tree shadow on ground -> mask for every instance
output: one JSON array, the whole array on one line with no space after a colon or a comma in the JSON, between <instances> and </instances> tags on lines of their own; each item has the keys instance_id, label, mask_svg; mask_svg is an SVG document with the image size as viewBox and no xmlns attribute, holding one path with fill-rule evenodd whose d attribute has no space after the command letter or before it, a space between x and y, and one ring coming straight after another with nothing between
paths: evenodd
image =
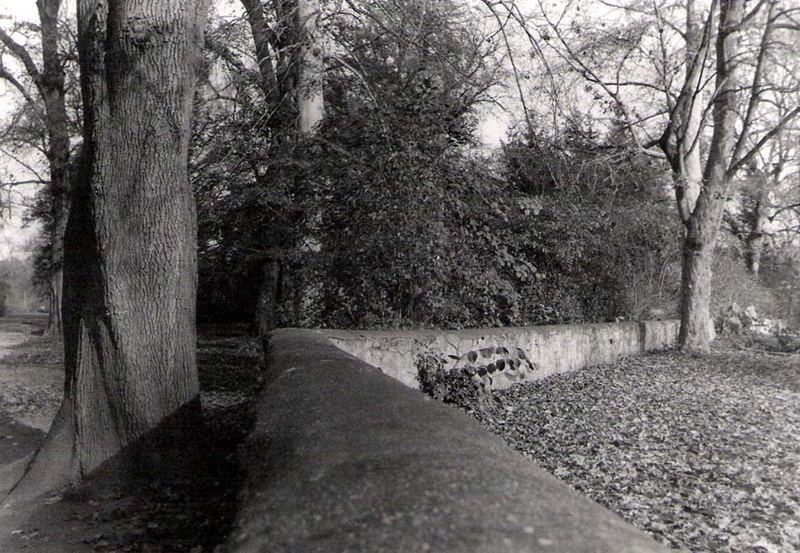
<instances>
[{"instance_id":1,"label":"tree shadow on ground","mask_svg":"<svg viewBox=\"0 0 800 553\"><path fill-rule=\"evenodd\" d=\"M188 406L186 412L177 413L130 449L106 463L79 487L44 498L15 516L7 513L5 524L0 520L0 550L9 553L20 551L41 553L84 552L193 552L212 551L226 540L232 526L243 476L242 462L239 453L252 425L251 403L260 380L260 352L255 352L246 338L224 339L221 349L219 336L211 340L200 340L199 365L203 387L203 416L199 418L199 405Z\"/></svg>"}]
</instances>

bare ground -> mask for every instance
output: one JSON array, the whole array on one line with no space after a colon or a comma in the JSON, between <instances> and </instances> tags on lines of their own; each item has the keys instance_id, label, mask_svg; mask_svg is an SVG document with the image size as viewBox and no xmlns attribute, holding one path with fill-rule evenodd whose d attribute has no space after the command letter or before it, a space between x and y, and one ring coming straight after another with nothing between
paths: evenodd
<instances>
[{"instance_id":1,"label":"bare ground","mask_svg":"<svg viewBox=\"0 0 800 553\"><path fill-rule=\"evenodd\" d=\"M3 553L174 552L199 552L221 551L233 521L242 475L239 452L251 424L250 403L259 385L261 357L260 346L256 340L229 331L204 335L197 342L205 428L198 429L204 449L201 462L192 465L194 471L178 470L146 477L123 477L112 467L102 470L79 488L49 497L24 511L0 513L0 549ZM41 326L41 320L0 320L0 464L19 459L37 448L58 407L63 387L63 348L59 341L34 335Z\"/></svg>"}]
</instances>

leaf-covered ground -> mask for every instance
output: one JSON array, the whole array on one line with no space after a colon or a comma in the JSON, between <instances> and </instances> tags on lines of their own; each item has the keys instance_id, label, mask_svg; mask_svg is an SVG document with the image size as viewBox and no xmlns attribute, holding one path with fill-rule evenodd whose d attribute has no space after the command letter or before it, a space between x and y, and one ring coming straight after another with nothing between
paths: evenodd
<instances>
[{"instance_id":1,"label":"leaf-covered ground","mask_svg":"<svg viewBox=\"0 0 800 553\"><path fill-rule=\"evenodd\" d=\"M775 553L800 551L800 356L785 356L718 353L708 358L694 358L672 352L622 360L614 365L599 366L514 387L495 394L496 400L488 410L475 413L489 428L553 474L672 547L698 551Z\"/></svg>"},{"instance_id":2,"label":"leaf-covered ground","mask_svg":"<svg viewBox=\"0 0 800 553\"><path fill-rule=\"evenodd\" d=\"M52 338L30 335L33 326L14 331L16 325L10 325L5 322L0 325L0 413L10 416L24 425L46 431L57 411L62 398L64 377L63 366L63 347L60 341Z\"/></svg>"}]
</instances>

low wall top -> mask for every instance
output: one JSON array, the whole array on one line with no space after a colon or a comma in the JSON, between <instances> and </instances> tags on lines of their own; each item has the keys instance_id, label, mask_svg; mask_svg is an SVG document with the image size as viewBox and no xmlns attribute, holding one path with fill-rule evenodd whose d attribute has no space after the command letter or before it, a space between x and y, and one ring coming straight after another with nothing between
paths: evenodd
<instances>
[{"instance_id":1,"label":"low wall top","mask_svg":"<svg viewBox=\"0 0 800 553\"><path fill-rule=\"evenodd\" d=\"M585 498L514 451L458 409L436 402L335 347L326 337L310 331L279 330L268 339L266 386L257 404L257 421L252 435L245 492L231 549L238 553L278 551L461 552L661 552L667 550L607 510Z\"/></svg>"}]
</instances>

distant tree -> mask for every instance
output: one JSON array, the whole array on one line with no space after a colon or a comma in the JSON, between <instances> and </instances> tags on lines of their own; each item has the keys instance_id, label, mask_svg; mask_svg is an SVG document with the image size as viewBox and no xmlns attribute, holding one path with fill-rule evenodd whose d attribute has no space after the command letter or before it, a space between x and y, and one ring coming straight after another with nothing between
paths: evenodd
<instances>
[{"instance_id":1,"label":"distant tree","mask_svg":"<svg viewBox=\"0 0 800 553\"><path fill-rule=\"evenodd\" d=\"M552 7L540 1L538 14L545 26L536 29L516 7L508 12L523 24L536 48L551 47L572 70L582 77L597 98L609 97L621 114L633 140L648 153L657 148L671 165L677 209L686 229L683 245L682 296L680 344L686 350L706 351L713 332L710 316L711 270L718 229L736 175L745 169L765 145L776 138L800 112L800 107L788 100L800 91L796 72L784 63L796 41L796 8L785 2L760 1L746 6L742 0L713 0L707 5L690 0L678 4L665 2L597 3L592 8L625 14L621 25L592 25L598 15L581 4L582 11L569 4ZM773 108L787 105L783 113Z\"/></svg>"},{"instance_id":2,"label":"distant tree","mask_svg":"<svg viewBox=\"0 0 800 553\"><path fill-rule=\"evenodd\" d=\"M780 243L779 235L783 234L790 239L800 233L800 187L798 163L800 159L800 143L797 132L790 129L782 136L777 138L759 152L736 181L737 195L725 215L725 226L742 241L747 269L754 275L758 275L764 250L774 241Z\"/></svg>"},{"instance_id":3,"label":"distant tree","mask_svg":"<svg viewBox=\"0 0 800 553\"><path fill-rule=\"evenodd\" d=\"M6 501L19 501L80 479L117 454L138 453L141 466L158 460L147 447L134 448L155 431L178 437L167 444L173 447L189 435L185 425L199 406L195 345L196 227L192 193L186 169L195 88L207 5L203 1L167 0L157 3L141 0L77 0L78 38L84 106L84 137L79 174L72 186L72 201L65 242L64 312L66 381L63 401L45 441Z\"/></svg>"},{"instance_id":4,"label":"distant tree","mask_svg":"<svg viewBox=\"0 0 800 553\"><path fill-rule=\"evenodd\" d=\"M24 100L23 115L27 114L34 119L34 127L44 127L43 146L49 169L49 180L43 183L46 187L46 213L49 250L49 272L48 279L50 308L46 334L62 335L63 238L69 212L69 193L70 127L67 109L66 69L68 65L64 46L64 26L58 21L62 0L36 0L40 22L38 28L42 63L40 67L35 61L37 52L33 52L21 42L17 42L9 31L0 29L0 42L4 47L3 54L14 57L24 71L24 76L15 75L4 65L0 67L0 77L12 85ZM10 122L12 127L18 124L18 120ZM27 86L27 82L32 83L32 87Z\"/></svg>"}]
</instances>

